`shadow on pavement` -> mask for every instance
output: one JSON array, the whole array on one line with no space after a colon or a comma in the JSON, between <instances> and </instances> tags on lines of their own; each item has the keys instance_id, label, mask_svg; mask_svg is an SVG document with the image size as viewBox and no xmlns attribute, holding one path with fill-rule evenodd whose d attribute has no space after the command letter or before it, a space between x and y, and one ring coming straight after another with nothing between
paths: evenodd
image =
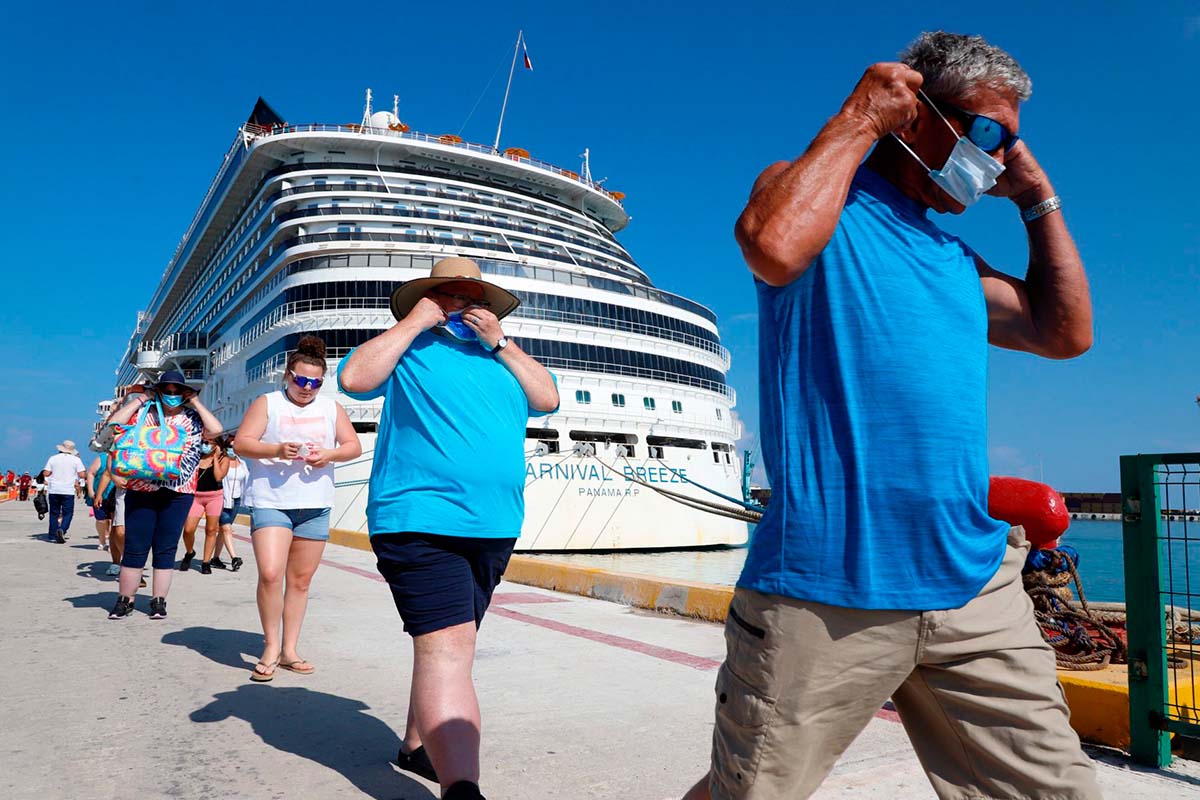
<instances>
[{"instance_id":1,"label":"shadow on pavement","mask_svg":"<svg viewBox=\"0 0 1200 800\"><path fill-rule=\"evenodd\" d=\"M112 563L110 559L105 561L83 562L77 565L77 576L93 578L99 580L107 582L117 582L118 576L109 576L106 572Z\"/></svg>"},{"instance_id":2,"label":"shadow on pavement","mask_svg":"<svg viewBox=\"0 0 1200 800\"><path fill-rule=\"evenodd\" d=\"M341 774L363 793L378 800L431 800L437 796L418 782L395 770L389 763L399 746L399 738L384 722L366 712L369 707L360 701L298 687L279 687L247 683L234 691L217 694L209 705L192 712L189 719L198 723L217 722L233 717L247 721L263 742L279 750L297 755L322 765Z\"/></svg>"},{"instance_id":3,"label":"shadow on pavement","mask_svg":"<svg viewBox=\"0 0 1200 800\"><path fill-rule=\"evenodd\" d=\"M217 663L234 668L248 670L252 669L264 646L263 635L259 633L228 629L220 629L203 626L195 626L168 633L161 638L164 644L187 647Z\"/></svg>"},{"instance_id":4,"label":"shadow on pavement","mask_svg":"<svg viewBox=\"0 0 1200 800\"><path fill-rule=\"evenodd\" d=\"M118 591L109 591L107 592L99 592L64 598L65 602L70 602L75 608L84 609L96 608L103 609L106 613L116 602L118 595ZM142 605L138 610L143 611L147 608L148 598L138 598L142 600Z\"/></svg>"}]
</instances>

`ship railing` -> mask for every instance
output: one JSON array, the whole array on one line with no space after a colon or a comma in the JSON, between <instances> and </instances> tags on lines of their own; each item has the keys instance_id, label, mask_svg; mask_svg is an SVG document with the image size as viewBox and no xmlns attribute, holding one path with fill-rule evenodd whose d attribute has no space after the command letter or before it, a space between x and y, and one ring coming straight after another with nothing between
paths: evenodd
<instances>
[{"instance_id":1,"label":"ship railing","mask_svg":"<svg viewBox=\"0 0 1200 800\"><path fill-rule=\"evenodd\" d=\"M690 346L716 355L728 370L730 363L730 352L723 346L696 336L662 327L593 315L521 306L511 315L517 318L569 323L621 332L645 335ZM291 301L280 305L240 336L240 346L244 347L291 317L306 313L345 310L373 310L386 311L390 306L390 297L325 297Z\"/></svg>"},{"instance_id":2,"label":"ship railing","mask_svg":"<svg viewBox=\"0 0 1200 800\"><path fill-rule=\"evenodd\" d=\"M542 160L497 152L493 147L475 143L447 141L443 137L410 131L398 131L384 128L356 125L337 125L317 123L295 125L274 126L265 134L260 126L252 126L258 130L245 129L252 136L272 136L296 133L357 133L401 139L451 147L519 162L554 174L581 184L601 194L618 205L622 205L622 200L596 182L587 180L577 174Z\"/></svg>"},{"instance_id":3,"label":"ship railing","mask_svg":"<svg viewBox=\"0 0 1200 800\"><path fill-rule=\"evenodd\" d=\"M576 226L586 222L589 230L593 229L611 243L618 244L612 232L585 215L577 208L559 199L536 192L531 194L518 190L522 195L530 197L528 201L510 199L502 195L496 195L494 200L484 199L476 188L464 189L448 185L443 189L392 183L377 184L382 169L385 182L387 173L406 180L417 177L434 181L454 181L464 184L485 186L487 191L505 192L514 190L513 186L493 182L484 177L458 175L408 164L394 167L376 167L354 162L323 161L312 163L283 164L268 172L264 179L269 180L295 172L314 172L314 180L321 180L323 176L333 172L362 172L361 181L380 187L374 191L382 191L391 195L406 194L472 201L524 213L547 217ZM345 181L335 187L330 175L327 180L329 189L344 192L358 191L348 185L359 180Z\"/></svg>"},{"instance_id":4,"label":"ship railing","mask_svg":"<svg viewBox=\"0 0 1200 800\"><path fill-rule=\"evenodd\" d=\"M542 229L528 225L521 225L494 219L489 216L438 211L419 208L392 208L359 205L355 206L328 206L295 210L276 215L276 221L281 222L310 217L333 216L355 217L360 216L384 216L402 219L426 219L453 223L477 225L484 228L494 228L537 236L596 250L617 258L628 258L626 254L616 252L600 239L590 240ZM640 268L617 264L618 268L626 268L630 273L631 278L640 279Z\"/></svg>"},{"instance_id":5,"label":"ship railing","mask_svg":"<svg viewBox=\"0 0 1200 800\"><path fill-rule=\"evenodd\" d=\"M1194 573L1200 583L1200 522L1200 453L1126 455L1120 458L1127 636L1130 751L1135 761L1154 767L1167 766L1172 760L1171 739L1174 734L1195 739L1200 737L1194 695L1200 683L1200 587L1190 581Z\"/></svg>"},{"instance_id":6,"label":"ship railing","mask_svg":"<svg viewBox=\"0 0 1200 800\"><path fill-rule=\"evenodd\" d=\"M560 369L617 375L655 380L702 389L720 394L727 398L732 405L736 405L736 391L729 385L702 378L686 375L680 373L627 365L620 365L588 360L566 358L555 356L538 357L538 362L549 369Z\"/></svg>"},{"instance_id":7,"label":"ship railing","mask_svg":"<svg viewBox=\"0 0 1200 800\"><path fill-rule=\"evenodd\" d=\"M688 334L662 327L592 315L521 306L511 315L516 317L548 321L562 322L650 336L675 342L704 350L717 356L727 370L731 362L730 352L719 344Z\"/></svg>"},{"instance_id":8,"label":"ship railing","mask_svg":"<svg viewBox=\"0 0 1200 800\"><path fill-rule=\"evenodd\" d=\"M695 314L714 323L717 316L708 308L686 298L631 280L621 274L622 281L604 277L539 265L515 263L508 261L479 260L481 271L486 273L530 278L589 287L664 303ZM338 231L303 235L290 238L278 243L276 250L323 242L354 241L421 243L456 248L476 248L513 254L508 247L494 243L417 233L413 234L372 231ZM579 260L579 266L616 274L609 268ZM544 253L529 252L530 256L547 257ZM551 260L569 261L564 258Z\"/></svg>"}]
</instances>

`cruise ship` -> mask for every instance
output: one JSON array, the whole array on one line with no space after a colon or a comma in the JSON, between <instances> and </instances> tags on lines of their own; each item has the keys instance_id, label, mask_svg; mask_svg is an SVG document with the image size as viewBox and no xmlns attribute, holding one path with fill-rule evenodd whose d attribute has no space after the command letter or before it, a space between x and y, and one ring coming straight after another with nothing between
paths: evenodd
<instances>
[{"instance_id":1,"label":"cruise ship","mask_svg":"<svg viewBox=\"0 0 1200 800\"><path fill-rule=\"evenodd\" d=\"M690 299L658 288L614 236L630 222L623 195L592 180L586 157L579 173L534 158L523 149L472 144L455 135L427 135L410 130L393 111L371 111L370 96L360 124L290 124L260 98L229 149L137 324L118 367L114 396L98 405L103 418L134 384L178 368L196 385L227 430L234 430L254 398L281 385L284 362L302 334L316 333L327 343L331 370L351 349L394 324L388 305L395 286L427 275L434 261L453 255L473 258L487 278L519 296L522 305L502 322L507 335L558 376L561 402L558 412L529 421L526 437L526 516L518 551L669 549L739 545L748 541L748 515L736 502L742 495L734 390L725 382L731 354L720 343L715 313ZM363 458L337 467L333 527L363 531L380 401L358 402L338 393L335 380L322 388L344 405L363 442Z\"/></svg>"}]
</instances>

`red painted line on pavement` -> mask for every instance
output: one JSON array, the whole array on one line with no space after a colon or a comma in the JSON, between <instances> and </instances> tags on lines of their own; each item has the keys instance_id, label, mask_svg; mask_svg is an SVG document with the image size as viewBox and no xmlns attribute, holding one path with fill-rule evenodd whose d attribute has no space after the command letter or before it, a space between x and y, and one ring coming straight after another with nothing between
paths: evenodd
<instances>
[{"instance_id":1,"label":"red painted line on pavement","mask_svg":"<svg viewBox=\"0 0 1200 800\"><path fill-rule=\"evenodd\" d=\"M576 637L704 671L720 668L722 662L643 642L530 615L504 607L508 604L525 603L538 604L570 601L530 592L496 593L489 613ZM385 582L381 575L355 567L323 559L321 564L379 582ZM874 716L894 722L900 722L899 716L890 701ZM249 543L251 538L235 534L237 538Z\"/></svg>"},{"instance_id":2,"label":"red painted line on pavement","mask_svg":"<svg viewBox=\"0 0 1200 800\"><path fill-rule=\"evenodd\" d=\"M494 614L576 637L639 653L663 660L691 667L698 670L712 670L720 666L721 662L671 649L657 646L619 636L608 634L522 613L511 609L501 607L491 610Z\"/></svg>"}]
</instances>

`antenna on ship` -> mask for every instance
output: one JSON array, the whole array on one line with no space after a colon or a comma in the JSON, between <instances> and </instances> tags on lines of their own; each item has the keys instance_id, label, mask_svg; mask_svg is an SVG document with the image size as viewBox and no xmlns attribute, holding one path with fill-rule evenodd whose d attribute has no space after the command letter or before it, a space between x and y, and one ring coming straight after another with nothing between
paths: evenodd
<instances>
[{"instance_id":1,"label":"antenna on ship","mask_svg":"<svg viewBox=\"0 0 1200 800\"><path fill-rule=\"evenodd\" d=\"M581 177L583 181L588 184L592 184L592 175L590 169L590 149L586 147L582 155Z\"/></svg>"},{"instance_id":2,"label":"antenna on ship","mask_svg":"<svg viewBox=\"0 0 1200 800\"><path fill-rule=\"evenodd\" d=\"M393 94L393 116L397 121L399 120L398 111L398 94Z\"/></svg>"},{"instance_id":3,"label":"antenna on ship","mask_svg":"<svg viewBox=\"0 0 1200 800\"><path fill-rule=\"evenodd\" d=\"M366 128L370 127L370 121L372 113L371 107L372 99L372 92L369 86L366 90L366 96L365 107L361 125L362 128Z\"/></svg>"},{"instance_id":4,"label":"antenna on ship","mask_svg":"<svg viewBox=\"0 0 1200 800\"><path fill-rule=\"evenodd\" d=\"M497 132L493 148L493 153L498 153L502 127L506 110L507 103L512 83L518 53L521 47L523 39L523 30L520 30L515 44L511 66L497 129ZM526 64L529 69L533 69L532 68L526 55Z\"/></svg>"}]
</instances>

